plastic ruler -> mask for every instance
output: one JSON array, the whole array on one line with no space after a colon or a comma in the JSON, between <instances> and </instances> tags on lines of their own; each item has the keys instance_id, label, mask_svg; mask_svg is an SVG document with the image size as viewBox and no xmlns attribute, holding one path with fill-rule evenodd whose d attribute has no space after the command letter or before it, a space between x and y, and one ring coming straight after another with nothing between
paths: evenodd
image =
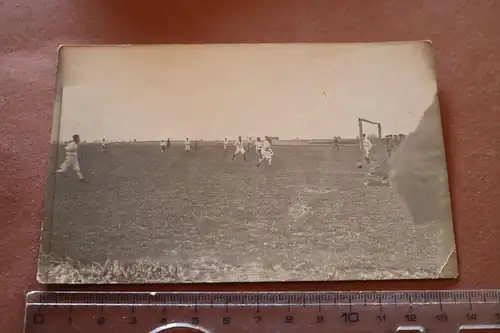
<instances>
[{"instance_id":1,"label":"plastic ruler","mask_svg":"<svg viewBox=\"0 0 500 333\"><path fill-rule=\"evenodd\" d=\"M200 332L221 333L246 332L327 333L342 332L373 333L414 332L443 333L500 332L500 290L477 290L473 291L407 291L359 292L141 292L33 292L27 293L25 325L25 333L89 332L94 333L157 333Z\"/></svg>"}]
</instances>

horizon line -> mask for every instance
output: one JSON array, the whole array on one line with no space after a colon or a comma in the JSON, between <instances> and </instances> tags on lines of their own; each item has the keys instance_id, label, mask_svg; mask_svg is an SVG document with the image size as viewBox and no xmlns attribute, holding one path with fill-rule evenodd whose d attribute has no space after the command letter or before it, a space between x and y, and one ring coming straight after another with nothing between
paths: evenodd
<instances>
[{"instance_id":1,"label":"horizon line","mask_svg":"<svg viewBox=\"0 0 500 333\"><path fill-rule=\"evenodd\" d=\"M328 140L330 141L334 139L334 137L312 138L297 139L289 138L281 139L274 137L270 137L275 141L321 141ZM168 140L168 138L166 139L136 140L131 139L125 140L126 139L118 140L109 140L105 139L105 143L106 142L110 143L115 142L119 143L124 142L159 142ZM220 139L189 139L189 141L194 142L196 141L201 142L211 142L224 141L224 138ZM100 143L103 139L96 139L92 140L81 140L81 142L90 143ZM354 137L338 137L342 140L359 140L359 136ZM170 138L170 142L184 142L186 139L174 139ZM60 140L57 142L62 143L72 141L70 140ZM236 139L228 139L228 141L236 141ZM377 137L368 137L374 139L380 139ZM248 141L245 137L242 141ZM51 141L51 143L55 143L58 141ZM381 138L385 138L384 134ZM408 134L402 133L406 135ZM265 137L261 137L262 139Z\"/></svg>"}]
</instances>

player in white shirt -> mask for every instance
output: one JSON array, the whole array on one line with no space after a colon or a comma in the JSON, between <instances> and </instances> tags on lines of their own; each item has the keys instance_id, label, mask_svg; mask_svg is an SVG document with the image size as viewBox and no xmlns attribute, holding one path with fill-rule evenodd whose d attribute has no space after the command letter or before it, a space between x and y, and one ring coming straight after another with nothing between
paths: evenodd
<instances>
[{"instance_id":1,"label":"player in white shirt","mask_svg":"<svg viewBox=\"0 0 500 333\"><path fill-rule=\"evenodd\" d=\"M166 144L165 140L161 140L160 145L161 152L165 152L166 148L167 148L167 144Z\"/></svg>"},{"instance_id":2,"label":"player in white shirt","mask_svg":"<svg viewBox=\"0 0 500 333\"><path fill-rule=\"evenodd\" d=\"M54 173L58 174L65 173L70 166L72 166L80 181L82 182L86 182L80 170L80 167L78 159L78 151L80 139L79 135L75 134L72 141L66 145L65 149L66 153L65 159L58 170Z\"/></svg>"},{"instance_id":3,"label":"player in white shirt","mask_svg":"<svg viewBox=\"0 0 500 333\"><path fill-rule=\"evenodd\" d=\"M187 139L186 137L185 142L185 152L191 152L191 144L188 137Z\"/></svg>"},{"instance_id":4,"label":"player in white shirt","mask_svg":"<svg viewBox=\"0 0 500 333\"><path fill-rule=\"evenodd\" d=\"M363 147L365 162L366 160L367 164L370 164L370 152L372 148L372 144L368 138L367 139L366 134L363 134Z\"/></svg>"},{"instance_id":5,"label":"player in white shirt","mask_svg":"<svg viewBox=\"0 0 500 333\"><path fill-rule=\"evenodd\" d=\"M250 151L253 144L253 138L251 137L247 137L247 150Z\"/></svg>"},{"instance_id":6,"label":"player in white shirt","mask_svg":"<svg viewBox=\"0 0 500 333\"><path fill-rule=\"evenodd\" d=\"M259 161L257 165L257 167L261 167L260 166L264 160L268 160L268 165L271 166L272 164L272 158L274 154L273 150L271 149L271 145L272 141L270 137L266 136L264 141L263 144L261 155L261 159Z\"/></svg>"},{"instance_id":7,"label":"player in white shirt","mask_svg":"<svg viewBox=\"0 0 500 333\"><path fill-rule=\"evenodd\" d=\"M227 152L228 143L228 139L226 137L223 142L224 150L224 152Z\"/></svg>"},{"instance_id":8,"label":"player in white shirt","mask_svg":"<svg viewBox=\"0 0 500 333\"><path fill-rule=\"evenodd\" d=\"M246 152L244 148L244 143L241 136L239 136L235 143L236 150L232 157L232 161L238 155L242 155L244 159L245 163L246 161Z\"/></svg>"},{"instance_id":9,"label":"player in white shirt","mask_svg":"<svg viewBox=\"0 0 500 333\"><path fill-rule=\"evenodd\" d=\"M260 138L261 137L257 137L255 144L257 158L259 162L262 158L262 155L263 143Z\"/></svg>"},{"instance_id":10,"label":"player in white shirt","mask_svg":"<svg viewBox=\"0 0 500 333\"><path fill-rule=\"evenodd\" d=\"M104 138L103 138L101 142L101 146L102 152L108 151L107 150L107 144Z\"/></svg>"}]
</instances>

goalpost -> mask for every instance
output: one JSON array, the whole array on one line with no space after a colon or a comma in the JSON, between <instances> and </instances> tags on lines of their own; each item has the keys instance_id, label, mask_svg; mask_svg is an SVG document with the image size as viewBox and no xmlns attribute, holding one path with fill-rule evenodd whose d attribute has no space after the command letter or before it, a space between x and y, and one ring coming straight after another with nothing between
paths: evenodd
<instances>
[{"instance_id":1,"label":"goalpost","mask_svg":"<svg viewBox=\"0 0 500 333\"><path fill-rule=\"evenodd\" d=\"M382 127L381 123L376 122L369 120L361 118L358 118L359 136L360 144L362 148L363 133L364 134L366 134L363 127L363 123L367 123L369 124L376 125L377 127L377 138L380 139L382 138Z\"/></svg>"}]
</instances>

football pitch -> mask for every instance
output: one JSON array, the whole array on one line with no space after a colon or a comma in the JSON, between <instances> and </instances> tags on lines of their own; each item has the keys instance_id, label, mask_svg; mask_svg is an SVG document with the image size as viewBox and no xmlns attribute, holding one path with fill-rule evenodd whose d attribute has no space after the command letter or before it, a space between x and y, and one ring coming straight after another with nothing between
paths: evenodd
<instances>
[{"instance_id":1,"label":"football pitch","mask_svg":"<svg viewBox=\"0 0 500 333\"><path fill-rule=\"evenodd\" d=\"M232 145L225 154L222 145L201 144L199 150L186 153L182 145L175 145L163 154L158 144L138 143L108 144L108 151L103 153L99 144L82 144L78 155L82 171L89 184L80 183L72 170L56 178L50 250L54 259L75 261L82 265L112 261L125 265L140 261L167 267L176 275L174 282L282 280L329 280L419 277L434 277L440 268L436 266L436 226L414 226L405 207L389 185L366 185L366 170L356 166L360 156L357 146L342 146L335 152L330 145L274 145L273 165L270 169L265 162L258 169L253 149L248 155L248 161L244 162L241 156L232 161ZM59 164L64 156L63 149L59 152Z\"/></svg>"}]
</instances>

